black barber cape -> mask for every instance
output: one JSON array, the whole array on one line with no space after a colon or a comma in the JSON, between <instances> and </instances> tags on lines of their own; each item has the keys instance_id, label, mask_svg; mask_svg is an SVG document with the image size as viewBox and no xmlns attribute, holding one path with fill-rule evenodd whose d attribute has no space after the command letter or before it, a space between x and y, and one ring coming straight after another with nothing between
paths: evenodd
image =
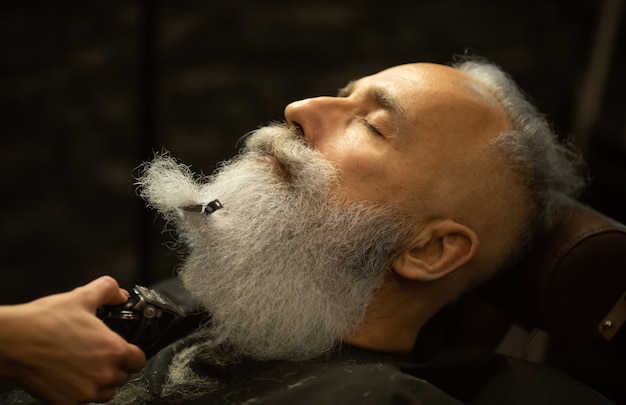
<instances>
[{"instance_id":1,"label":"black barber cape","mask_svg":"<svg viewBox=\"0 0 626 405\"><path fill-rule=\"evenodd\" d=\"M593 390L553 369L499 355L495 355L457 363L430 365L417 364L388 355L343 345L328 355L309 361L257 361L244 359L234 362L225 350L204 335L196 334L177 341L162 350L150 360L142 372L132 377L130 383L117 392L121 396L125 392L133 397L117 400L126 405L137 404L183 404L187 405L216 404L425 404L439 405L474 404L480 405L555 404L609 404L613 403ZM179 387L171 381L193 386L193 380L206 382L192 397L183 398L177 393ZM22 398L0 395L0 404L38 404L39 402Z\"/></svg>"}]
</instances>

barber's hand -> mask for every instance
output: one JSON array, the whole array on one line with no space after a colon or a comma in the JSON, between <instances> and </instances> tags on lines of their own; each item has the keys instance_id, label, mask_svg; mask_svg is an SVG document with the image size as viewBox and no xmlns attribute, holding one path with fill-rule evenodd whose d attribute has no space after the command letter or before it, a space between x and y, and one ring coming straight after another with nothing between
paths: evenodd
<instances>
[{"instance_id":1,"label":"barber's hand","mask_svg":"<svg viewBox=\"0 0 626 405\"><path fill-rule=\"evenodd\" d=\"M116 305L126 301L127 295L112 277L104 276L70 292L48 296L22 305L0 307L0 376L13 378L30 394L51 404L76 404L89 401L105 402L111 399L115 392L115 388L126 383L131 373L140 371L146 362L144 353L136 346L128 343L95 316L96 309L103 305Z\"/></svg>"}]
</instances>

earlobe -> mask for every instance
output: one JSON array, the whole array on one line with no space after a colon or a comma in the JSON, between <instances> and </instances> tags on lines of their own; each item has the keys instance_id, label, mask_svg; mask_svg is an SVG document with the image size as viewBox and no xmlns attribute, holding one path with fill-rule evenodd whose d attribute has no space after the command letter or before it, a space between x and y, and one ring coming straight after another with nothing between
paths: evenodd
<instances>
[{"instance_id":1,"label":"earlobe","mask_svg":"<svg viewBox=\"0 0 626 405\"><path fill-rule=\"evenodd\" d=\"M393 269L399 275L405 278L424 282L438 280L469 262L476 254L479 243L476 233L466 226L451 220L444 220L430 226L399 256L393 261Z\"/></svg>"}]
</instances>

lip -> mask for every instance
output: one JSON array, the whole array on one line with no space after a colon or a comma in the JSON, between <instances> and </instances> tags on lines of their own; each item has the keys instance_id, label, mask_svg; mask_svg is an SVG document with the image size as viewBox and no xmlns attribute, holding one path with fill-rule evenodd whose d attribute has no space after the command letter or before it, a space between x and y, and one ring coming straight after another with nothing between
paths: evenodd
<instances>
[{"instance_id":1,"label":"lip","mask_svg":"<svg viewBox=\"0 0 626 405\"><path fill-rule=\"evenodd\" d=\"M287 169L275 156L267 154L263 155L263 159L267 161L273 167L277 174L281 176L282 177L287 178Z\"/></svg>"}]
</instances>

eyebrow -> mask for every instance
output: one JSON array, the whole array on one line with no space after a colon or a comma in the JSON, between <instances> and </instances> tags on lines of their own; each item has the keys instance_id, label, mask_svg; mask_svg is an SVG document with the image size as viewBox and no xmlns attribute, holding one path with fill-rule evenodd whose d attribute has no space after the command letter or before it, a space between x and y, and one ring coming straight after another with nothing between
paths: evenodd
<instances>
[{"instance_id":1,"label":"eyebrow","mask_svg":"<svg viewBox=\"0 0 626 405\"><path fill-rule=\"evenodd\" d=\"M404 115L404 109L397 99L397 98L390 94L383 88L376 86L371 86L366 91L366 96L384 109L389 112L397 118L402 118ZM353 91L357 81L352 80L346 86L338 90L337 97L348 97Z\"/></svg>"}]
</instances>

